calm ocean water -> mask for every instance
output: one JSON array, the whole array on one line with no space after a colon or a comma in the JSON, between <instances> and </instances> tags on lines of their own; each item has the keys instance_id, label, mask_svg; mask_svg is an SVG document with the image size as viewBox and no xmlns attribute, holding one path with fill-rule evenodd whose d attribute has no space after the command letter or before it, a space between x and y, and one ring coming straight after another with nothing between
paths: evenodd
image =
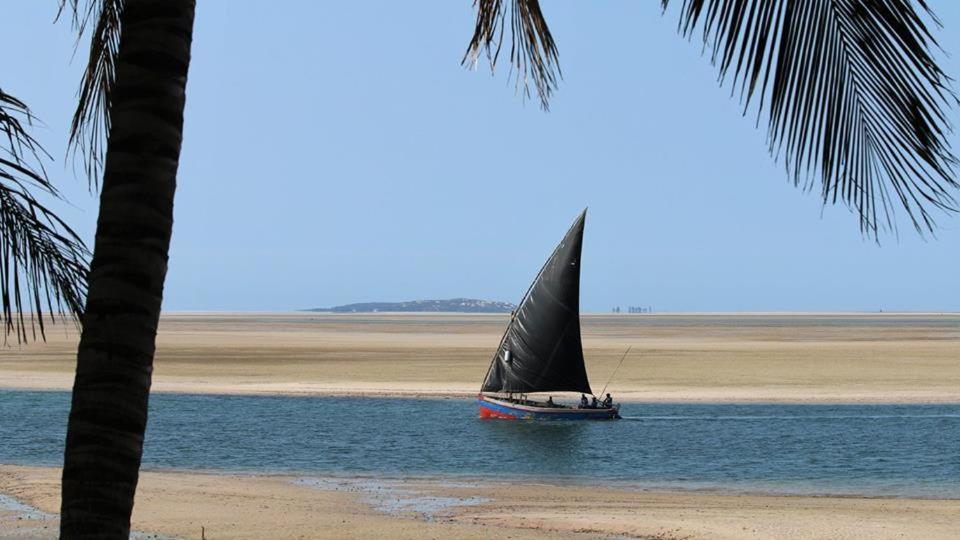
<instances>
[{"instance_id":1,"label":"calm ocean water","mask_svg":"<svg viewBox=\"0 0 960 540\"><path fill-rule=\"evenodd\" d=\"M960 498L960 405L834 405L624 404L622 422L539 422L479 421L473 400L435 399L428 400L218 396L159 394L152 397L150 422L143 462L145 468L174 468L326 475L369 475L376 476L437 475L505 479L541 479L588 484L625 484L655 488L710 489L783 493ZM69 403L68 392L0 391L0 463L59 465Z\"/></svg>"}]
</instances>

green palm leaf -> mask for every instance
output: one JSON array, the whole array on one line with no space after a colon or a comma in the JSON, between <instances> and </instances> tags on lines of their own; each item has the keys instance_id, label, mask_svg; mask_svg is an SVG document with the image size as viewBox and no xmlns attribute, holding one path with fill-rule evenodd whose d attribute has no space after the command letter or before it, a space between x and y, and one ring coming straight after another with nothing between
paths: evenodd
<instances>
[{"instance_id":1,"label":"green palm leaf","mask_svg":"<svg viewBox=\"0 0 960 540\"><path fill-rule=\"evenodd\" d=\"M42 191L53 197L60 196L47 178L41 162L49 157L25 128L35 119L29 109L23 102L0 90L0 305L5 336L16 333L19 342L29 339L28 329L34 339L45 334L44 317L68 312L78 321L83 311L87 271L86 260L88 253L81 239L70 227L36 199L32 192Z\"/></svg>"},{"instance_id":2,"label":"green palm leaf","mask_svg":"<svg viewBox=\"0 0 960 540\"><path fill-rule=\"evenodd\" d=\"M557 48L541 11L537 0L510 0L509 10L505 8L503 0L474 0L474 5L477 9L477 19L474 34L461 63L475 66L481 54L485 52L492 71L495 67L500 56L506 29L509 28L510 44L509 60L511 67L511 77L515 78L517 91L527 98L531 96L530 85L534 86L544 110L548 110L550 97L561 75L559 65Z\"/></svg>"},{"instance_id":3,"label":"green palm leaf","mask_svg":"<svg viewBox=\"0 0 960 540\"><path fill-rule=\"evenodd\" d=\"M947 137L951 131L945 112L958 101L930 50L938 47L927 26L927 20L939 25L924 0L684 0L680 9L679 31L687 37L699 32L723 83L727 81L740 96L746 112L755 103L758 115L767 115L769 150L775 159L782 158L793 182L810 190L819 181L824 204L844 202L859 215L861 231L876 236L881 228L896 229L896 208L903 209L920 234L935 230L935 213L957 212L955 162ZM475 59L485 49L494 66L504 38L504 20L510 13L511 60L519 81L531 80L545 106L555 88L559 70L556 48L536 0L511 0L511 11L504 11L503 0L477 0L477 26L466 57ZM671 0L661 0L664 10Z\"/></svg>"},{"instance_id":4,"label":"green palm leaf","mask_svg":"<svg viewBox=\"0 0 960 540\"><path fill-rule=\"evenodd\" d=\"M769 111L768 126L770 154L783 159L794 182L810 188L819 177L824 203L844 201L860 215L861 230L876 235L879 226L896 227L895 208L901 207L919 232L934 231L933 210L956 211L954 168L956 162L946 138L950 130L945 110L957 100L930 51L937 46L922 16L937 22L924 1L918 1L919 13L909 0L684 0L680 13L679 31L688 37L699 31L722 81L728 81L739 93L746 109L752 102ZM662 0L666 9L670 0Z\"/></svg>"},{"instance_id":5,"label":"green palm leaf","mask_svg":"<svg viewBox=\"0 0 960 540\"><path fill-rule=\"evenodd\" d=\"M97 185L101 174L106 142L110 129L110 108L116 73L116 60L119 48L121 17L125 0L60 0L60 16L69 5L72 24L80 39L88 29L92 29L91 43L86 68L80 86L78 104L71 125L70 147L84 164L84 171L91 185Z\"/></svg>"}]
</instances>

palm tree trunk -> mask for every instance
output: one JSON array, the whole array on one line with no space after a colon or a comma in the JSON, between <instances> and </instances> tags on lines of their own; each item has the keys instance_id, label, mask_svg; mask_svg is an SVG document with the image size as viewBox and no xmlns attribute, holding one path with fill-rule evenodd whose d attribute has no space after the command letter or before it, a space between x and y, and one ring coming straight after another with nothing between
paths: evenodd
<instances>
[{"instance_id":1,"label":"palm tree trunk","mask_svg":"<svg viewBox=\"0 0 960 540\"><path fill-rule=\"evenodd\" d=\"M62 486L61 537L66 538L128 538L141 458L156 338L173 221L173 203L182 137L183 114L195 5L195 0L126 0L121 18L121 33L114 90L110 96L111 127L108 139L95 244L66 441Z\"/></svg>"}]
</instances>

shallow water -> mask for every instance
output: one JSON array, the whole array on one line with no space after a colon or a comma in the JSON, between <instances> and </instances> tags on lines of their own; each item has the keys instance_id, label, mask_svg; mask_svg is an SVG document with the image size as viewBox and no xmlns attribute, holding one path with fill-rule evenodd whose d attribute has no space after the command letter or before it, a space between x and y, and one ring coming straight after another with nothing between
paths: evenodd
<instances>
[{"instance_id":1,"label":"shallow water","mask_svg":"<svg viewBox=\"0 0 960 540\"><path fill-rule=\"evenodd\" d=\"M364 478L299 478L294 483L316 488L325 491L344 491L354 493L360 493L365 501L378 511L393 515L412 513L418 514L425 521L434 521L437 514L453 507L471 506L488 502L489 499L474 496L468 497L443 497L426 494L416 489L412 489L402 481Z\"/></svg>"},{"instance_id":2,"label":"shallow water","mask_svg":"<svg viewBox=\"0 0 960 540\"><path fill-rule=\"evenodd\" d=\"M624 404L622 422L520 422L479 420L473 400L229 396L158 394L151 397L151 415L143 461L144 467L292 473L305 475L446 476L626 484L652 488L711 489L781 493L960 498L960 405ZM62 462L62 445L69 404L68 392L0 391L0 463L54 465Z\"/></svg>"}]
</instances>

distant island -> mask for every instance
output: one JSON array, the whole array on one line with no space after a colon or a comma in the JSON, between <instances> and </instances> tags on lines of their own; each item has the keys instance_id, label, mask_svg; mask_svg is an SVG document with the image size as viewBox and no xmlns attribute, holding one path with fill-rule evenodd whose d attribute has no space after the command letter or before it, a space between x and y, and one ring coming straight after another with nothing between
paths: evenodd
<instances>
[{"instance_id":1,"label":"distant island","mask_svg":"<svg viewBox=\"0 0 960 540\"><path fill-rule=\"evenodd\" d=\"M440 300L419 300L403 302L378 302L358 303L325 308L315 308L304 310L311 312L358 313L383 312L453 312L476 313L508 313L517 307L513 304L506 302L461 298Z\"/></svg>"}]
</instances>

